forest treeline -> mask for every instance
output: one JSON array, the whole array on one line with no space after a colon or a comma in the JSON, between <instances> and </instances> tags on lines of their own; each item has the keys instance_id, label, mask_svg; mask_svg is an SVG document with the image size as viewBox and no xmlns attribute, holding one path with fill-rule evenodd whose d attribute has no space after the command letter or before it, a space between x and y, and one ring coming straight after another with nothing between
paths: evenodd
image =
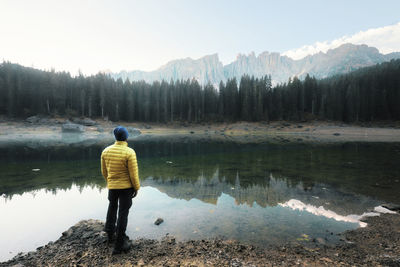
<instances>
[{"instance_id":1,"label":"forest treeline","mask_svg":"<svg viewBox=\"0 0 400 267\"><path fill-rule=\"evenodd\" d=\"M400 59L365 68L346 74L319 80L307 75L303 81L295 77L286 83L272 87L271 77L267 75L261 78L256 78L244 75L239 83L234 78L220 83L218 90L211 84L202 86L195 80L157 81L150 84L142 81L115 80L103 73L87 77L80 75L73 77L67 72L43 71L6 62L0 63L0 114L10 117L24 118L39 114L45 115L101 117L116 121L166 122L173 121L205 122L212 121L231 121L305 120L312 118L349 122L385 120L400 120Z\"/></svg>"}]
</instances>

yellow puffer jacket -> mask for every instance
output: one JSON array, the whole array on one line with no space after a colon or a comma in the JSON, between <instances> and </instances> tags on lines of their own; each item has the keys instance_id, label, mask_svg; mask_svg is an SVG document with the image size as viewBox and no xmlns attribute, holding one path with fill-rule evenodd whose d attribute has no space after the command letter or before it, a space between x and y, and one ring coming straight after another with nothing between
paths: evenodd
<instances>
[{"instance_id":1,"label":"yellow puffer jacket","mask_svg":"<svg viewBox=\"0 0 400 267\"><path fill-rule=\"evenodd\" d=\"M140 184L138 170L136 155L135 151L131 148L128 147L128 143L125 141L117 141L113 144L104 149L101 155L101 170L103 175L106 180L108 189L121 189L132 188L132 187L136 190L140 189Z\"/></svg>"}]
</instances>

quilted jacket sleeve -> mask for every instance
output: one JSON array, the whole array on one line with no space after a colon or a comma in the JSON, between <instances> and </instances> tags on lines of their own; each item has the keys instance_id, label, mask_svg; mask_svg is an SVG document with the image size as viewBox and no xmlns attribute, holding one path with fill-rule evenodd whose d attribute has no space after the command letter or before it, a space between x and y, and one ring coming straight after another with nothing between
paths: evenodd
<instances>
[{"instance_id":1,"label":"quilted jacket sleeve","mask_svg":"<svg viewBox=\"0 0 400 267\"><path fill-rule=\"evenodd\" d=\"M101 156L101 171L103 176L106 181L107 181L107 178L108 174L105 162L104 155L104 151Z\"/></svg>"},{"instance_id":2,"label":"quilted jacket sleeve","mask_svg":"<svg viewBox=\"0 0 400 267\"><path fill-rule=\"evenodd\" d=\"M139 177L138 168L136 154L133 150L129 155L128 160L128 166L130 179L133 186L136 191L139 190L140 186L140 182Z\"/></svg>"}]
</instances>

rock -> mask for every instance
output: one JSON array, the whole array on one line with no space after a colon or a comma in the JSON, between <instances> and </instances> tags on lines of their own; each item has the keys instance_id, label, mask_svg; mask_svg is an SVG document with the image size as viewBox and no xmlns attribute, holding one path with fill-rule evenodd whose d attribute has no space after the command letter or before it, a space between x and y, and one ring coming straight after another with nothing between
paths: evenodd
<instances>
[{"instance_id":1,"label":"rock","mask_svg":"<svg viewBox=\"0 0 400 267\"><path fill-rule=\"evenodd\" d=\"M80 123L86 126L93 126L97 124L96 122L88 118L84 118L81 122L83 123Z\"/></svg>"},{"instance_id":2,"label":"rock","mask_svg":"<svg viewBox=\"0 0 400 267\"><path fill-rule=\"evenodd\" d=\"M155 225L159 225L165 221L161 218L158 218L154 223Z\"/></svg>"},{"instance_id":3,"label":"rock","mask_svg":"<svg viewBox=\"0 0 400 267\"><path fill-rule=\"evenodd\" d=\"M133 137L141 135L141 131L139 129L132 127L128 127L126 128L131 138L132 137Z\"/></svg>"},{"instance_id":4,"label":"rock","mask_svg":"<svg viewBox=\"0 0 400 267\"><path fill-rule=\"evenodd\" d=\"M323 256L320 260L331 263L333 262L330 258L324 257Z\"/></svg>"},{"instance_id":5,"label":"rock","mask_svg":"<svg viewBox=\"0 0 400 267\"><path fill-rule=\"evenodd\" d=\"M86 239L90 237L91 237L92 233L90 232L86 232L82 234L84 235L81 236L82 239Z\"/></svg>"},{"instance_id":6,"label":"rock","mask_svg":"<svg viewBox=\"0 0 400 267\"><path fill-rule=\"evenodd\" d=\"M319 237L315 239L317 240L316 241L320 244L325 245L326 243L326 242L323 238Z\"/></svg>"},{"instance_id":7,"label":"rock","mask_svg":"<svg viewBox=\"0 0 400 267\"><path fill-rule=\"evenodd\" d=\"M400 266L400 257L396 258L393 258L389 256L389 257L386 255L384 255L384 257L381 261L380 259L380 263L384 265L385 266Z\"/></svg>"},{"instance_id":8,"label":"rock","mask_svg":"<svg viewBox=\"0 0 400 267\"><path fill-rule=\"evenodd\" d=\"M78 124L72 123L66 123L62 125L62 132L75 133L83 133L84 131L84 126Z\"/></svg>"},{"instance_id":9,"label":"rock","mask_svg":"<svg viewBox=\"0 0 400 267\"><path fill-rule=\"evenodd\" d=\"M151 126L146 124L144 127L146 128L144 129L151 129Z\"/></svg>"},{"instance_id":10,"label":"rock","mask_svg":"<svg viewBox=\"0 0 400 267\"><path fill-rule=\"evenodd\" d=\"M68 229L68 230L63 232L62 235L62 236L67 237L71 236L71 235L73 232L72 228Z\"/></svg>"},{"instance_id":11,"label":"rock","mask_svg":"<svg viewBox=\"0 0 400 267\"><path fill-rule=\"evenodd\" d=\"M74 118L71 120L75 123L87 126L95 126L97 123L89 118Z\"/></svg>"},{"instance_id":12,"label":"rock","mask_svg":"<svg viewBox=\"0 0 400 267\"><path fill-rule=\"evenodd\" d=\"M49 118L45 117L40 117L42 116L34 115L36 116L31 116L26 119L27 122L32 123L49 124L50 124L50 122Z\"/></svg>"},{"instance_id":13,"label":"rock","mask_svg":"<svg viewBox=\"0 0 400 267\"><path fill-rule=\"evenodd\" d=\"M38 123L43 124L50 124L50 120L47 118L40 118L38 122Z\"/></svg>"},{"instance_id":14,"label":"rock","mask_svg":"<svg viewBox=\"0 0 400 267\"><path fill-rule=\"evenodd\" d=\"M170 236L167 234L162 240L162 242L169 244L174 244L172 245L176 244L176 240L175 237L171 236Z\"/></svg>"},{"instance_id":15,"label":"rock","mask_svg":"<svg viewBox=\"0 0 400 267\"><path fill-rule=\"evenodd\" d=\"M32 117L28 117L26 120L27 122L32 123L38 123L40 119L40 117L38 116L30 116Z\"/></svg>"}]
</instances>

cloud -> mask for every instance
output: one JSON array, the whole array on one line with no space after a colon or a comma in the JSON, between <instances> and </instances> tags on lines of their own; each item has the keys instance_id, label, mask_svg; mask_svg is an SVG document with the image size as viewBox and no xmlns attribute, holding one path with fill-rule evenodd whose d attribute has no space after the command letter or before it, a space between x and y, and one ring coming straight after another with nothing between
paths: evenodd
<instances>
[{"instance_id":1,"label":"cloud","mask_svg":"<svg viewBox=\"0 0 400 267\"><path fill-rule=\"evenodd\" d=\"M376 28L369 29L365 31L361 31L351 36L344 36L340 38L330 41L317 42L312 45L308 45L295 49L284 52L283 54L293 59L300 59L306 57L304 56L315 54L321 52L326 52L330 49L336 48L345 43L360 44L365 44L369 46L376 47L381 53L385 54L400 51L400 21L399 23L392 25Z\"/></svg>"}]
</instances>

